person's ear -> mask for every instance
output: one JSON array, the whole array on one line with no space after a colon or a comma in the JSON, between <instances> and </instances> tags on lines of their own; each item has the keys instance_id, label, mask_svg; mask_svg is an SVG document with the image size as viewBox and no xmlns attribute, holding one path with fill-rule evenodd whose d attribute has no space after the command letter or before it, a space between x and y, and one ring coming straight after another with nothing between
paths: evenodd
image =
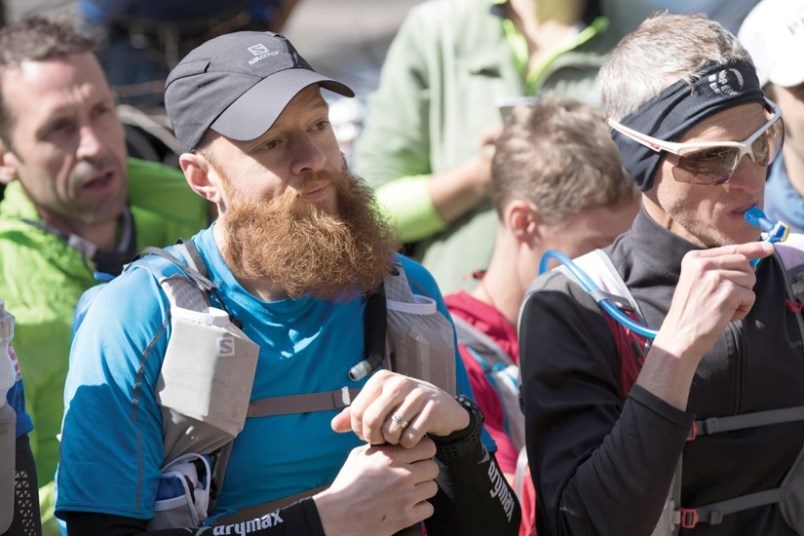
<instances>
[{"instance_id":1,"label":"person's ear","mask_svg":"<svg viewBox=\"0 0 804 536\"><path fill-rule=\"evenodd\" d=\"M535 204L528 200L518 199L509 202L505 209L505 224L509 233L515 237L518 241L532 246L538 243L541 239L540 235L541 229L542 219Z\"/></svg>"},{"instance_id":2,"label":"person's ear","mask_svg":"<svg viewBox=\"0 0 804 536\"><path fill-rule=\"evenodd\" d=\"M179 158L179 163L188 184L196 194L206 199L211 203L217 206L223 201L220 186L220 180L215 169L206 157L198 153L183 153Z\"/></svg>"},{"instance_id":3,"label":"person's ear","mask_svg":"<svg viewBox=\"0 0 804 536\"><path fill-rule=\"evenodd\" d=\"M5 142L0 140L0 184L8 184L17 179L17 170L19 166L19 162L16 156L12 152L7 149Z\"/></svg>"}]
</instances>

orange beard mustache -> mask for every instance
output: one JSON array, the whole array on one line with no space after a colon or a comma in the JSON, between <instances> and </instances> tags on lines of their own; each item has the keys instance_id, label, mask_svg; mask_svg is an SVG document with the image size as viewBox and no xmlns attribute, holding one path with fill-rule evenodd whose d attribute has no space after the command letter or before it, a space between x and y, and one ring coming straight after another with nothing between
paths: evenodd
<instances>
[{"instance_id":1,"label":"orange beard mustache","mask_svg":"<svg viewBox=\"0 0 804 536\"><path fill-rule=\"evenodd\" d=\"M393 253L399 246L391 228L376 212L372 190L361 180L344 172L323 174L336 187L337 213L332 215L322 206L300 202L296 190L290 190L281 197L267 201L246 200L232 191L231 184L227 184L231 200L222 219L225 224L226 244L222 253L235 276L244 280L266 280L281 286L293 298L308 295L325 299L347 299L376 288L391 269Z\"/></svg>"}]
</instances>

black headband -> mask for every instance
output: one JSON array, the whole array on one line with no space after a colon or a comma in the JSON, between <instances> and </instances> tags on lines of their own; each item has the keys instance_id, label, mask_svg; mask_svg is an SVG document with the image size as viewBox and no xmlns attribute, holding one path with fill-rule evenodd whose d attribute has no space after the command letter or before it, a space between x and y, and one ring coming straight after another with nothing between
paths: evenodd
<instances>
[{"instance_id":1,"label":"black headband","mask_svg":"<svg viewBox=\"0 0 804 536\"><path fill-rule=\"evenodd\" d=\"M692 84L686 80L680 80L663 90L658 96L643 104L635 111L620 120L621 124L644 134L666 141L677 141L685 132L707 117L728 108L751 102L764 103L764 96L758 80L755 68L747 62L735 62L727 64L712 64L699 71L694 77ZM613 130L612 137L620 152L623 164L640 190L645 191L652 187L653 175L663 155Z\"/></svg>"}]
</instances>

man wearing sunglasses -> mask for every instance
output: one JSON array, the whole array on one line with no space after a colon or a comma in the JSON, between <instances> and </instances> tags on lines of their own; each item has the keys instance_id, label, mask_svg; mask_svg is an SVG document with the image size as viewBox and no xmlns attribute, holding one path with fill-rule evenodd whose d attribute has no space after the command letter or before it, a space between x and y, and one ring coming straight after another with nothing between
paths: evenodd
<instances>
[{"instance_id":1,"label":"man wearing sunglasses","mask_svg":"<svg viewBox=\"0 0 804 536\"><path fill-rule=\"evenodd\" d=\"M804 357L800 308L786 308L786 269L768 242L760 241L760 230L746 223L743 214L753 206L762 207L766 170L781 150L784 130L778 107L763 95L751 58L735 37L716 23L702 17L661 14L645 21L614 48L600 71L604 111L626 168L642 193L642 209L631 228L603 251L632 294L635 307L624 310L658 333L653 340L636 337L609 318L589 294L563 272L554 270L537 278L521 310L519 327L527 448L538 497L538 535L579 534L650 535L656 527L685 534L804 534L802 527L780 505L780 485L794 465L804 444ZM635 371L630 382L626 377L631 365Z\"/></svg>"}]
</instances>

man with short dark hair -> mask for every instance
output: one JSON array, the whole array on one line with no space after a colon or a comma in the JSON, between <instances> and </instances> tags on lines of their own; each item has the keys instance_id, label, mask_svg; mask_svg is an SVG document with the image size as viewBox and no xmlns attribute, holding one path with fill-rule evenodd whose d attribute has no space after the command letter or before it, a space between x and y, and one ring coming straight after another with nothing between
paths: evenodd
<instances>
[{"instance_id":1,"label":"man with short dark hair","mask_svg":"<svg viewBox=\"0 0 804 536\"><path fill-rule=\"evenodd\" d=\"M481 439L482 416L467 396L470 390L454 346L454 333L435 281L419 264L394 253L396 243L386 224L376 216L369 187L349 174L330 123L321 87L351 97L351 89L314 71L284 37L268 32L238 32L213 39L193 50L173 70L166 85L166 106L183 150L180 160L189 188L216 206L220 219L185 243L137 261L96 296L75 336L67 388L57 511L73 534L143 533L184 534L200 523L215 526L214 533L283 534L390 534L425 522L429 534L516 534L519 518L518 504ZM383 369L386 327L394 349L391 357L397 365L406 359L420 378L441 378L433 383ZM195 477L193 491L167 489L176 463ZM171 504L193 507L182 519L166 519ZM398 330L391 318L405 320L407 328ZM395 297L400 291L408 296L402 304ZM212 494L215 504L197 500ZM85 479L88 472L104 478Z\"/></svg>"},{"instance_id":2,"label":"man with short dark hair","mask_svg":"<svg viewBox=\"0 0 804 536\"><path fill-rule=\"evenodd\" d=\"M0 207L0 295L12 306L16 317L15 346L25 378L28 411L36 426L30 438L40 481L43 518L52 519L52 484L59 455L58 435L63 413L62 395L67 368L73 310L81 293L96 283L95 272L115 274L143 247L170 243L207 221L207 204L186 192L179 172L155 164L127 158L123 127L115 112L115 100L93 51L93 42L66 23L34 17L0 29L0 182L7 184Z\"/></svg>"}]
</instances>

